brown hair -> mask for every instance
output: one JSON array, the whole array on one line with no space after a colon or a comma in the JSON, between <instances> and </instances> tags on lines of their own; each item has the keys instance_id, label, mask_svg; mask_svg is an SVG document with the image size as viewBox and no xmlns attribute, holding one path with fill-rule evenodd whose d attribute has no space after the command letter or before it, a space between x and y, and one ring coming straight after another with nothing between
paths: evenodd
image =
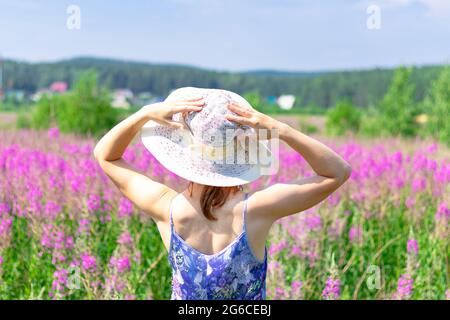
<instances>
[{"instance_id":1,"label":"brown hair","mask_svg":"<svg viewBox=\"0 0 450 320\"><path fill-rule=\"evenodd\" d=\"M215 208L221 207L226 201L231 192L236 192L242 188L238 186L228 187L205 186L202 191L200 199L201 210L205 217L209 220L218 220L212 214L212 210ZM190 196L192 196L192 190L193 182L189 182L188 190L189 189Z\"/></svg>"}]
</instances>

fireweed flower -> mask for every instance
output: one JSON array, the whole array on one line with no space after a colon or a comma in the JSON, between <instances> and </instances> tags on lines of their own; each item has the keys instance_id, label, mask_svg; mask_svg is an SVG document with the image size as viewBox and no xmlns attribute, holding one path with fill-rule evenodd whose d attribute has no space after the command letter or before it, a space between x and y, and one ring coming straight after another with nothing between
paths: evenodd
<instances>
[{"instance_id":1,"label":"fireweed flower","mask_svg":"<svg viewBox=\"0 0 450 320\"><path fill-rule=\"evenodd\" d=\"M443 163L434 173L433 177L435 182L439 184L439 185L443 185L446 183L450 181L450 165L446 165Z\"/></svg>"},{"instance_id":2,"label":"fireweed flower","mask_svg":"<svg viewBox=\"0 0 450 320\"><path fill-rule=\"evenodd\" d=\"M56 231L54 234L54 248L57 249L63 249L64 247L65 240L65 236L64 232L60 231Z\"/></svg>"},{"instance_id":3,"label":"fireweed flower","mask_svg":"<svg viewBox=\"0 0 450 320\"><path fill-rule=\"evenodd\" d=\"M119 273L122 273L131 269L131 264L128 256L124 256L124 257L118 259L116 265L117 269Z\"/></svg>"},{"instance_id":4,"label":"fireweed flower","mask_svg":"<svg viewBox=\"0 0 450 320\"><path fill-rule=\"evenodd\" d=\"M4 215L8 214L11 210L10 205L9 207L8 203L4 203L0 202L0 218L3 214Z\"/></svg>"},{"instance_id":5,"label":"fireweed flower","mask_svg":"<svg viewBox=\"0 0 450 320\"><path fill-rule=\"evenodd\" d=\"M55 127L51 128L47 131L48 138L52 139L56 139L59 138L60 133L59 128Z\"/></svg>"},{"instance_id":6,"label":"fireweed flower","mask_svg":"<svg viewBox=\"0 0 450 320\"><path fill-rule=\"evenodd\" d=\"M349 231L349 238L350 242L355 243L359 243L362 239L362 235L363 231L361 226L352 226Z\"/></svg>"},{"instance_id":7,"label":"fireweed flower","mask_svg":"<svg viewBox=\"0 0 450 320\"><path fill-rule=\"evenodd\" d=\"M296 246L292 246L291 251L291 255L293 256L297 256L301 255L302 251L301 251L300 247Z\"/></svg>"},{"instance_id":8,"label":"fireweed flower","mask_svg":"<svg viewBox=\"0 0 450 320\"><path fill-rule=\"evenodd\" d=\"M284 274L283 266L277 261L270 261L268 264L268 278L272 279L273 283L283 283L283 282L285 278L285 272Z\"/></svg>"},{"instance_id":9,"label":"fireweed flower","mask_svg":"<svg viewBox=\"0 0 450 320\"><path fill-rule=\"evenodd\" d=\"M435 215L435 219L439 221L442 220L449 220L450 218L450 210L443 201L438 206L438 208Z\"/></svg>"},{"instance_id":10,"label":"fireweed flower","mask_svg":"<svg viewBox=\"0 0 450 320\"><path fill-rule=\"evenodd\" d=\"M81 261L81 265L84 271L93 272L96 270L97 266L96 258L95 257L88 254L88 253L84 253L80 255Z\"/></svg>"},{"instance_id":11,"label":"fireweed flower","mask_svg":"<svg viewBox=\"0 0 450 320\"><path fill-rule=\"evenodd\" d=\"M366 200L366 195L363 190L364 189L359 189L361 190L358 190L354 193L351 195L351 199L356 202L364 202L365 198Z\"/></svg>"},{"instance_id":12,"label":"fireweed flower","mask_svg":"<svg viewBox=\"0 0 450 320\"><path fill-rule=\"evenodd\" d=\"M41 238L41 245L47 248L51 248L53 247L52 242L53 244L52 235L52 231L53 225L43 225L43 232Z\"/></svg>"},{"instance_id":13,"label":"fireweed flower","mask_svg":"<svg viewBox=\"0 0 450 320\"><path fill-rule=\"evenodd\" d=\"M106 212L108 212L112 210L112 207L110 203L106 202L104 202L102 208L100 209Z\"/></svg>"},{"instance_id":14,"label":"fireweed flower","mask_svg":"<svg viewBox=\"0 0 450 320\"><path fill-rule=\"evenodd\" d=\"M83 218L79 220L79 226L77 230L77 233L82 234L89 234L90 230L90 223L89 219L87 219Z\"/></svg>"},{"instance_id":15,"label":"fireweed flower","mask_svg":"<svg viewBox=\"0 0 450 320\"><path fill-rule=\"evenodd\" d=\"M44 209L44 213L45 217L51 220L55 220L61 211L61 209L62 209L60 205L52 201L49 201L45 204Z\"/></svg>"},{"instance_id":16,"label":"fireweed flower","mask_svg":"<svg viewBox=\"0 0 450 320\"><path fill-rule=\"evenodd\" d=\"M327 199L328 202L331 207L334 207L338 205L340 201L340 195L337 193L332 193Z\"/></svg>"},{"instance_id":17,"label":"fireweed flower","mask_svg":"<svg viewBox=\"0 0 450 320\"><path fill-rule=\"evenodd\" d=\"M396 152L392 155L392 159L398 164L396 165L401 165L403 161L403 155L401 151L398 151Z\"/></svg>"},{"instance_id":18,"label":"fireweed flower","mask_svg":"<svg viewBox=\"0 0 450 320\"><path fill-rule=\"evenodd\" d=\"M429 159L427 163L427 169L430 171L435 171L437 168L437 162L434 160Z\"/></svg>"},{"instance_id":19,"label":"fireweed flower","mask_svg":"<svg viewBox=\"0 0 450 320\"><path fill-rule=\"evenodd\" d=\"M391 188L391 189L396 190L403 188L405 186L405 182L403 178L401 177L396 177L390 182Z\"/></svg>"},{"instance_id":20,"label":"fireweed flower","mask_svg":"<svg viewBox=\"0 0 450 320\"><path fill-rule=\"evenodd\" d=\"M415 197L411 196L406 199L405 204L408 209L413 209L416 203L416 201Z\"/></svg>"},{"instance_id":21,"label":"fireweed flower","mask_svg":"<svg viewBox=\"0 0 450 320\"><path fill-rule=\"evenodd\" d=\"M341 284L339 279L332 277L334 276L329 276L326 282L326 285L322 293L322 298L328 300L332 300L339 299L340 297L340 284Z\"/></svg>"},{"instance_id":22,"label":"fireweed flower","mask_svg":"<svg viewBox=\"0 0 450 320\"><path fill-rule=\"evenodd\" d=\"M426 187L426 180L424 177L421 177L414 179L412 183L412 191L415 192L421 191L425 189Z\"/></svg>"},{"instance_id":23,"label":"fireweed flower","mask_svg":"<svg viewBox=\"0 0 450 320\"><path fill-rule=\"evenodd\" d=\"M131 245L133 242L131 234L127 231L124 231L119 237L118 242L117 240L118 244L119 244L127 246L127 245Z\"/></svg>"},{"instance_id":24,"label":"fireweed flower","mask_svg":"<svg viewBox=\"0 0 450 320\"><path fill-rule=\"evenodd\" d=\"M79 145L75 144L73 144L65 143L62 148L67 153L71 155L75 155L75 154L79 153Z\"/></svg>"},{"instance_id":25,"label":"fireweed flower","mask_svg":"<svg viewBox=\"0 0 450 320\"><path fill-rule=\"evenodd\" d=\"M66 260L66 254L67 246L66 242L68 238L62 230L58 230L58 227L52 224L43 224L43 229L41 237L41 243L43 250L51 254L52 254L52 262L54 265L58 265Z\"/></svg>"},{"instance_id":26,"label":"fireweed flower","mask_svg":"<svg viewBox=\"0 0 450 320\"><path fill-rule=\"evenodd\" d=\"M401 300L408 299L411 297L413 289L413 280L410 274L404 274L402 275L401 275L398 281L396 294L395 292L394 297L394 299Z\"/></svg>"},{"instance_id":27,"label":"fireweed flower","mask_svg":"<svg viewBox=\"0 0 450 320\"><path fill-rule=\"evenodd\" d=\"M54 297L56 298L61 297L64 295L67 284L68 276L68 271L64 269L59 269L61 270L56 270L53 274L52 290L49 294L50 297Z\"/></svg>"},{"instance_id":28,"label":"fireweed flower","mask_svg":"<svg viewBox=\"0 0 450 320\"><path fill-rule=\"evenodd\" d=\"M425 150L426 153L433 153L437 152L438 148L439 147L437 143L433 143L429 145Z\"/></svg>"},{"instance_id":29,"label":"fireweed flower","mask_svg":"<svg viewBox=\"0 0 450 320\"><path fill-rule=\"evenodd\" d=\"M435 216L435 232L437 236L441 238L445 238L448 237L448 222L450 219L450 210L444 202L441 202L438 206Z\"/></svg>"},{"instance_id":30,"label":"fireweed flower","mask_svg":"<svg viewBox=\"0 0 450 320\"><path fill-rule=\"evenodd\" d=\"M65 248L69 250L74 248L74 240L72 236L68 236L67 238L66 236L65 243Z\"/></svg>"},{"instance_id":31,"label":"fireweed flower","mask_svg":"<svg viewBox=\"0 0 450 320\"><path fill-rule=\"evenodd\" d=\"M289 297L287 292L282 288L280 287L276 287L275 290L275 299L281 300L283 299L287 299Z\"/></svg>"},{"instance_id":32,"label":"fireweed flower","mask_svg":"<svg viewBox=\"0 0 450 320\"><path fill-rule=\"evenodd\" d=\"M285 240L283 240L278 243L271 245L268 251L270 255L274 255L274 254L278 253L284 249L288 247L288 242Z\"/></svg>"},{"instance_id":33,"label":"fireweed flower","mask_svg":"<svg viewBox=\"0 0 450 320\"><path fill-rule=\"evenodd\" d=\"M66 256L59 251L56 251L53 253L52 262L55 266L56 265L65 261L66 260Z\"/></svg>"},{"instance_id":34,"label":"fireweed flower","mask_svg":"<svg viewBox=\"0 0 450 320\"><path fill-rule=\"evenodd\" d=\"M101 206L101 197L97 195L90 195L87 201L87 208L90 213L91 211L91 213L99 210Z\"/></svg>"},{"instance_id":35,"label":"fireweed flower","mask_svg":"<svg viewBox=\"0 0 450 320\"><path fill-rule=\"evenodd\" d=\"M325 287L322 292L322 298L326 300L335 300L340 298L340 288L341 284L338 273L338 269L335 262L335 259L334 252L331 257L331 261L330 274L326 281Z\"/></svg>"},{"instance_id":36,"label":"fireweed flower","mask_svg":"<svg viewBox=\"0 0 450 320\"><path fill-rule=\"evenodd\" d=\"M303 285L301 281L296 280L291 283L291 289L290 298L296 300L301 299L302 297L301 288L302 290L302 285Z\"/></svg>"},{"instance_id":37,"label":"fireweed flower","mask_svg":"<svg viewBox=\"0 0 450 320\"><path fill-rule=\"evenodd\" d=\"M74 180L70 181L71 190L76 193L80 193L82 190L83 186L83 182L80 177L73 177L73 179Z\"/></svg>"},{"instance_id":38,"label":"fireweed flower","mask_svg":"<svg viewBox=\"0 0 450 320\"><path fill-rule=\"evenodd\" d=\"M105 284L106 294L110 296L112 295L115 299L114 295L122 293L126 286L126 282L116 275L112 275L106 279Z\"/></svg>"},{"instance_id":39,"label":"fireweed flower","mask_svg":"<svg viewBox=\"0 0 450 320\"><path fill-rule=\"evenodd\" d=\"M410 238L407 242L407 255L406 270L407 274L413 276L418 268L420 267L418 260L418 256L419 248L418 243L416 239L412 238L413 235L412 230L410 234Z\"/></svg>"},{"instance_id":40,"label":"fireweed flower","mask_svg":"<svg viewBox=\"0 0 450 320\"><path fill-rule=\"evenodd\" d=\"M0 221L0 239L3 237L7 237L9 234L11 230L12 224L12 218L6 217L7 218L2 218Z\"/></svg>"},{"instance_id":41,"label":"fireweed flower","mask_svg":"<svg viewBox=\"0 0 450 320\"><path fill-rule=\"evenodd\" d=\"M338 239L341 235L343 233L346 222L345 219L335 218L333 223L328 229L328 234L331 238L336 239Z\"/></svg>"},{"instance_id":42,"label":"fireweed flower","mask_svg":"<svg viewBox=\"0 0 450 320\"><path fill-rule=\"evenodd\" d=\"M307 226L310 230L319 230L322 226L321 217L318 215L312 214L305 217L305 221Z\"/></svg>"},{"instance_id":43,"label":"fireweed flower","mask_svg":"<svg viewBox=\"0 0 450 320\"><path fill-rule=\"evenodd\" d=\"M43 195L43 193L41 187L37 185L30 183L28 183L27 187L28 209L30 213L34 215L39 216L42 211L42 206L41 202Z\"/></svg>"},{"instance_id":44,"label":"fireweed flower","mask_svg":"<svg viewBox=\"0 0 450 320\"><path fill-rule=\"evenodd\" d=\"M407 242L407 251L410 255L411 254L417 255L419 250L418 243L416 239L409 239Z\"/></svg>"},{"instance_id":45,"label":"fireweed flower","mask_svg":"<svg viewBox=\"0 0 450 320\"><path fill-rule=\"evenodd\" d=\"M124 159L130 162L135 162L136 158L136 150L133 149L135 148L127 148L124 153Z\"/></svg>"},{"instance_id":46,"label":"fireweed flower","mask_svg":"<svg viewBox=\"0 0 450 320\"><path fill-rule=\"evenodd\" d=\"M55 190L60 191L64 188L64 184L62 180L59 178L54 176L50 176L48 179L48 183L50 188L51 189Z\"/></svg>"},{"instance_id":47,"label":"fireweed flower","mask_svg":"<svg viewBox=\"0 0 450 320\"><path fill-rule=\"evenodd\" d=\"M43 230L41 238L41 245L49 249L57 249L55 250L63 249L65 245L65 235L63 231L59 230L58 231L58 227L52 224L47 224L43 225Z\"/></svg>"},{"instance_id":48,"label":"fireweed flower","mask_svg":"<svg viewBox=\"0 0 450 320\"><path fill-rule=\"evenodd\" d=\"M110 261L110 265L114 267L118 272L119 273L123 273L130 270L131 268L131 264L130 260L128 256L125 256L117 258L112 257Z\"/></svg>"},{"instance_id":49,"label":"fireweed flower","mask_svg":"<svg viewBox=\"0 0 450 320\"><path fill-rule=\"evenodd\" d=\"M130 217L132 213L133 209L133 207L132 202L125 198L121 198L119 204L119 206L118 217L122 218L127 216Z\"/></svg>"}]
</instances>

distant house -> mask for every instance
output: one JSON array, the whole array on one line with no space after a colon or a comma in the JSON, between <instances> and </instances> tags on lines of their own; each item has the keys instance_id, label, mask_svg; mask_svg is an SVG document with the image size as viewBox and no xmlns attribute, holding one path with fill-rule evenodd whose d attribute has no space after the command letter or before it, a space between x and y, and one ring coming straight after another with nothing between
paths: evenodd
<instances>
[{"instance_id":1,"label":"distant house","mask_svg":"<svg viewBox=\"0 0 450 320\"><path fill-rule=\"evenodd\" d=\"M25 91L23 90L9 90L5 92L5 100L14 102L15 103L22 103L25 99Z\"/></svg>"},{"instance_id":2,"label":"distant house","mask_svg":"<svg viewBox=\"0 0 450 320\"><path fill-rule=\"evenodd\" d=\"M151 99L153 95L152 94L151 92L141 92L138 96L139 99Z\"/></svg>"},{"instance_id":3,"label":"distant house","mask_svg":"<svg viewBox=\"0 0 450 320\"><path fill-rule=\"evenodd\" d=\"M54 92L55 93L62 93L66 92L68 88L68 84L66 82L58 81L57 82L53 82L50 86L50 91Z\"/></svg>"},{"instance_id":4,"label":"distant house","mask_svg":"<svg viewBox=\"0 0 450 320\"><path fill-rule=\"evenodd\" d=\"M123 96L127 98L128 99L132 99L134 95L132 91L129 89L116 89L114 92L115 95L119 96Z\"/></svg>"},{"instance_id":5,"label":"distant house","mask_svg":"<svg viewBox=\"0 0 450 320\"><path fill-rule=\"evenodd\" d=\"M51 90L44 88L46 89L41 89L37 91L33 94L32 93L31 97L30 97L33 102L37 102L43 98L45 96L50 97L54 94L53 93Z\"/></svg>"},{"instance_id":6,"label":"distant house","mask_svg":"<svg viewBox=\"0 0 450 320\"><path fill-rule=\"evenodd\" d=\"M273 105L277 103L277 97L275 96L268 96L266 99L269 104Z\"/></svg>"},{"instance_id":7,"label":"distant house","mask_svg":"<svg viewBox=\"0 0 450 320\"><path fill-rule=\"evenodd\" d=\"M117 108L123 108L128 109L130 106L130 102L133 98L134 97L133 92L129 89L118 89L113 92L112 97L112 104L111 102L112 107Z\"/></svg>"},{"instance_id":8,"label":"distant house","mask_svg":"<svg viewBox=\"0 0 450 320\"><path fill-rule=\"evenodd\" d=\"M45 96L50 97L54 95L55 94L61 94L67 92L68 88L68 84L66 82L60 81L56 81L58 82L54 82L48 87L50 88L44 88L40 89L30 96L30 98L33 102L37 102L43 98Z\"/></svg>"},{"instance_id":9,"label":"distant house","mask_svg":"<svg viewBox=\"0 0 450 320\"><path fill-rule=\"evenodd\" d=\"M296 99L294 95L282 95L278 97L277 102L281 109L288 110L292 108L294 106L295 100Z\"/></svg>"},{"instance_id":10,"label":"distant house","mask_svg":"<svg viewBox=\"0 0 450 320\"><path fill-rule=\"evenodd\" d=\"M165 99L165 97L160 96L156 96L152 98L150 102L150 103L154 103L163 102Z\"/></svg>"},{"instance_id":11,"label":"distant house","mask_svg":"<svg viewBox=\"0 0 450 320\"><path fill-rule=\"evenodd\" d=\"M143 106L151 103L152 97L153 97L152 93L148 92L144 92L140 93L136 96L135 97L132 102L134 106Z\"/></svg>"}]
</instances>

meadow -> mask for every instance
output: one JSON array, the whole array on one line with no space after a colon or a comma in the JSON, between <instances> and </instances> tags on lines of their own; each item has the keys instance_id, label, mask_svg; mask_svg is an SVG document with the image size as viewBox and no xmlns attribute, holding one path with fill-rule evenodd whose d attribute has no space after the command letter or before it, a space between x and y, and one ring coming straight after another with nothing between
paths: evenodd
<instances>
[{"instance_id":1,"label":"meadow","mask_svg":"<svg viewBox=\"0 0 450 320\"><path fill-rule=\"evenodd\" d=\"M450 217L450 154L448 148L432 141L391 138L364 140L353 138L316 137L333 148L353 166L352 176L338 191L313 208L278 221L273 227L268 240L269 262L267 284L267 299L449 299L449 249L448 224ZM100 169L93 157L94 139L59 132L56 127L47 131L25 130L0 130L0 299L169 299L171 275L166 252L156 227L152 220L121 195ZM256 190L277 182L283 182L311 175L312 171L303 158L281 144L279 175L261 178L245 187L249 190ZM181 191L187 182L164 169L137 140L126 151L124 158L157 179Z\"/></svg>"}]
</instances>

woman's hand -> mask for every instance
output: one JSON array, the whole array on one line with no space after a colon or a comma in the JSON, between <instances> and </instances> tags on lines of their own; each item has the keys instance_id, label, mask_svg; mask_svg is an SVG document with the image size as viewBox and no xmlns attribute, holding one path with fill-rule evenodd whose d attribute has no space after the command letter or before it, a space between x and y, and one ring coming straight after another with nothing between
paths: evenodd
<instances>
[{"instance_id":1,"label":"woman's hand","mask_svg":"<svg viewBox=\"0 0 450 320\"><path fill-rule=\"evenodd\" d=\"M166 101L148 105L144 106L142 110L148 118L157 122L163 125L169 126L173 128L184 128L184 124L176 121L171 120L173 115L180 112L184 114L188 112L194 111L198 112L202 110L204 103L203 97L196 97L191 99L186 100L170 101Z\"/></svg>"},{"instance_id":2,"label":"woman's hand","mask_svg":"<svg viewBox=\"0 0 450 320\"><path fill-rule=\"evenodd\" d=\"M231 121L254 128L257 132L258 136L261 134L261 130L265 130L267 139L271 139L271 130L279 130L283 128L285 124L271 117L256 110L242 107L236 104L232 103L228 105L228 109L237 115L227 115L226 118Z\"/></svg>"}]
</instances>

